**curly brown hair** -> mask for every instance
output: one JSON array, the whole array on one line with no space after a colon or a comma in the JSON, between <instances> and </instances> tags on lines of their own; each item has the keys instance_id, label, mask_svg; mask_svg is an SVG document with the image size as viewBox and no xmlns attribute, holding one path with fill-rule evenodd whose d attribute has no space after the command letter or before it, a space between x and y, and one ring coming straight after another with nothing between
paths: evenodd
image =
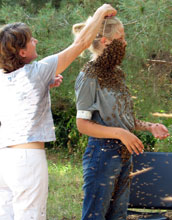
<instances>
[{"instance_id":1,"label":"curly brown hair","mask_svg":"<svg viewBox=\"0 0 172 220\"><path fill-rule=\"evenodd\" d=\"M18 23L7 24L0 29L0 68L2 68L3 69L5 73L9 73L22 67L26 64L24 58L19 55L20 48L21 49L25 49L26 47L27 42L31 39L32 35L31 31L27 25L23 23L18 22Z\"/></svg>"}]
</instances>

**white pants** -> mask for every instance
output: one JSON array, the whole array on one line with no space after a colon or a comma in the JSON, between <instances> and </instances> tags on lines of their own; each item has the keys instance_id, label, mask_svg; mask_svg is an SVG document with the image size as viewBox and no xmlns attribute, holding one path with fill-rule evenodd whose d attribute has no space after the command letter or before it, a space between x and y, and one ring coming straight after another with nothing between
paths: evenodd
<instances>
[{"instance_id":1,"label":"white pants","mask_svg":"<svg viewBox=\"0 0 172 220\"><path fill-rule=\"evenodd\" d=\"M46 220L46 204L48 193L48 171L46 158L44 150L40 149L24 149L4 148L0 150L0 220Z\"/></svg>"}]
</instances>

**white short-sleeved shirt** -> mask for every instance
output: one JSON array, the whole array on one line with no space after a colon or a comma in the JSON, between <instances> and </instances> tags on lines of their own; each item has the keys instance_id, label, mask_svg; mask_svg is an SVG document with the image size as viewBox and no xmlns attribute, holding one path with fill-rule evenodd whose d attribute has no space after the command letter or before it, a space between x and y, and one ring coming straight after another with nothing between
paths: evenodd
<instances>
[{"instance_id":1,"label":"white short-sleeved shirt","mask_svg":"<svg viewBox=\"0 0 172 220\"><path fill-rule=\"evenodd\" d=\"M31 64L27 64L23 67L19 69L8 74L4 74L2 70L0 70L0 148L6 147L12 145L27 143L32 142L47 142L55 140L54 125L51 110L51 106L49 90L49 85L54 81L58 60L58 55L52 55L41 60L37 62L37 60Z\"/></svg>"}]
</instances>

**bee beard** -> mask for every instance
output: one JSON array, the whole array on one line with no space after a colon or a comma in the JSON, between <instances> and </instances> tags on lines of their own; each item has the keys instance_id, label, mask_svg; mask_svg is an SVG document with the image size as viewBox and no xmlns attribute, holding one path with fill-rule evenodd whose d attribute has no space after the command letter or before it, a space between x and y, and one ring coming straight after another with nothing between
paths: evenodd
<instances>
[{"instance_id":1,"label":"bee beard","mask_svg":"<svg viewBox=\"0 0 172 220\"><path fill-rule=\"evenodd\" d=\"M111 70L115 68L116 66L120 66L125 55L125 48L127 47L123 46L123 45L121 41L115 39L104 49L102 55L101 55L95 60L93 65L99 66L99 68L102 68L108 70L110 69Z\"/></svg>"},{"instance_id":2,"label":"bee beard","mask_svg":"<svg viewBox=\"0 0 172 220\"><path fill-rule=\"evenodd\" d=\"M92 78L97 78L98 81L101 88L107 88L107 89L116 91L117 90L126 90L127 86L126 88L124 81L125 81L125 74L120 67L120 66L125 55L125 48L120 40L113 40L111 44L110 44L104 49L102 54L94 61L91 61L86 64L82 70L82 71L86 72L87 75Z\"/></svg>"},{"instance_id":3,"label":"bee beard","mask_svg":"<svg viewBox=\"0 0 172 220\"><path fill-rule=\"evenodd\" d=\"M110 94L112 95L114 94L115 99L113 100L116 100L116 93L121 93L122 95L120 96L122 101L125 101L126 105L125 108L131 109L130 110L130 112L133 118L134 118L133 104L129 90L125 83L125 74L121 68L120 67L121 64L125 54L125 48L119 40L113 40L111 44L109 44L107 48L105 48L102 54L95 61L91 61L86 64L83 69L84 73L85 71L87 76L91 78L96 78L102 90L103 89L105 88L113 93ZM124 161L128 161L131 155L125 146L123 145L121 148L121 152L120 152L122 160ZM115 109L117 104L115 101L113 109ZM120 102L118 105L119 109L120 107ZM116 120L115 116L114 114L114 119ZM120 108L119 111L120 113Z\"/></svg>"}]
</instances>

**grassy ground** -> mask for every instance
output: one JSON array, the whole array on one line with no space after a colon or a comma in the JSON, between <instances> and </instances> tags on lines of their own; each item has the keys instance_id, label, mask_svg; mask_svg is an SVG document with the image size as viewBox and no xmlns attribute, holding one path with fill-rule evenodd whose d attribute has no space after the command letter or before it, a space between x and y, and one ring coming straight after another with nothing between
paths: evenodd
<instances>
[{"instance_id":1,"label":"grassy ground","mask_svg":"<svg viewBox=\"0 0 172 220\"><path fill-rule=\"evenodd\" d=\"M53 153L47 152L48 163L49 173L49 194L47 206L47 220L80 220L81 216L83 196L82 185L83 185L82 170L82 166L81 157L65 156L68 154L62 153ZM132 215L127 218L127 220L138 220L138 215ZM172 211L167 211L169 212L165 214L172 220Z\"/></svg>"},{"instance_id":2,"label":"grassy ground","mask_svg":"<svg viewBox=\"0 0 172 220\"><path fill-rule=\"evenodd\" d=\"M47 220L79 220L81 217L82 203L83 197L82 186L83 182L82 175L82 169L81 160L77 160L77 161L72 158L67 158L62 154L52 154L48 153L49 180L49 194L47 208Z\"/></svg>"}]
</instances>

